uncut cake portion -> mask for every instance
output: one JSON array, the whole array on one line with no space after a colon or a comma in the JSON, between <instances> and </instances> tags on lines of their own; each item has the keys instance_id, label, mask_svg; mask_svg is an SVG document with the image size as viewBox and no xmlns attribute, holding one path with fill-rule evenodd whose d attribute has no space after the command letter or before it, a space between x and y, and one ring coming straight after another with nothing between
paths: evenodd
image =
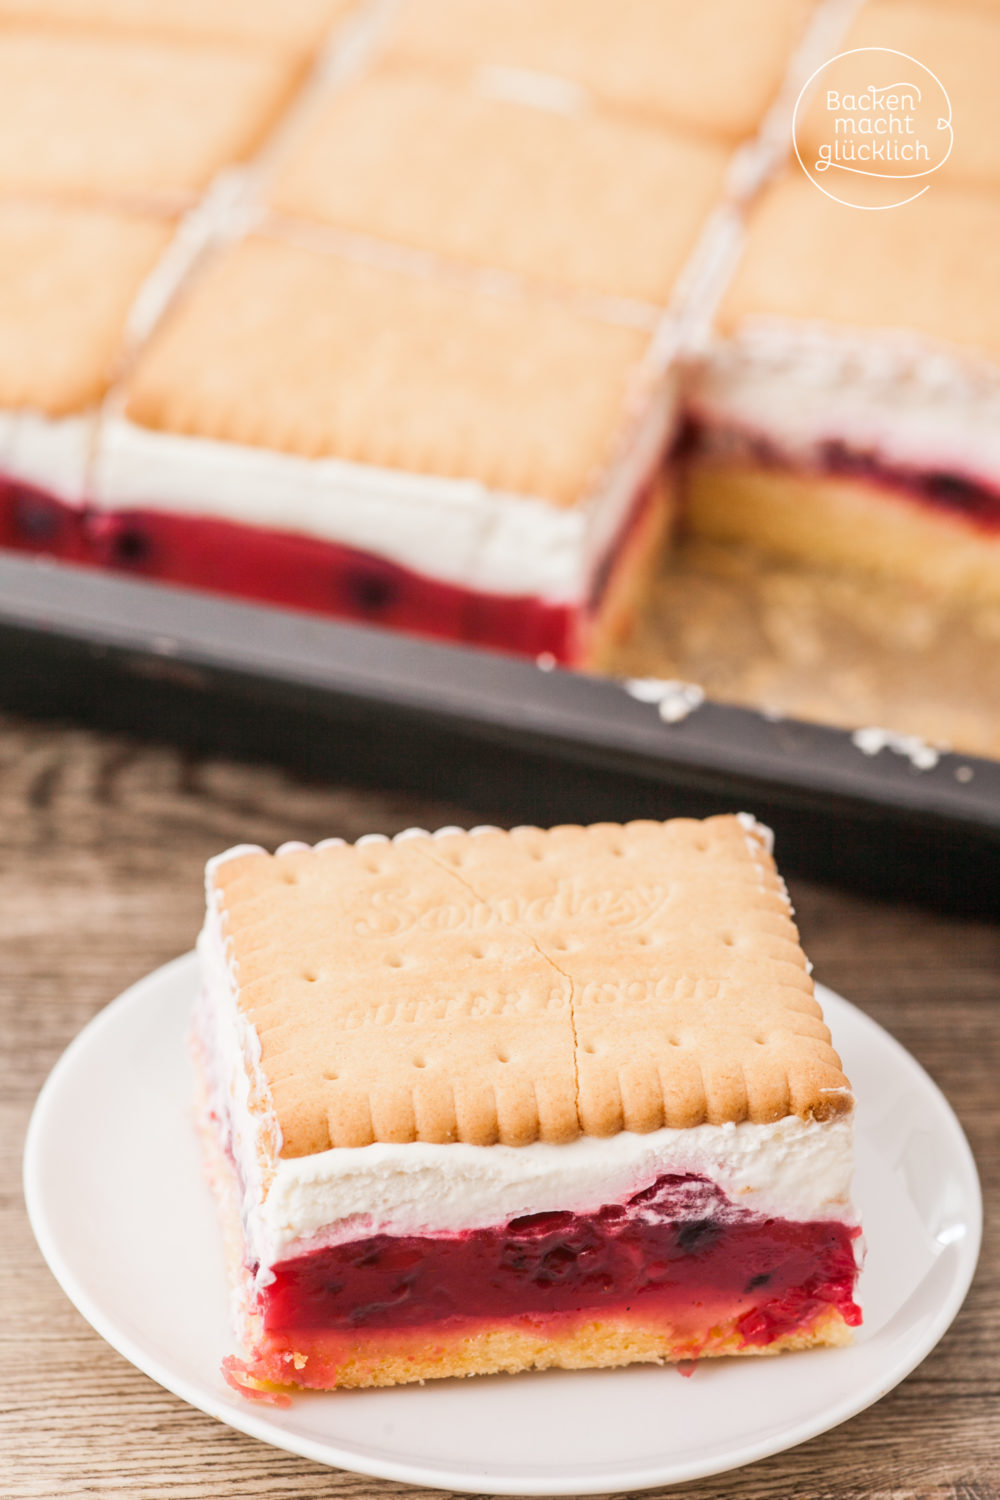
<instances>
[{"instance_id":1,"label":"uncut cake portion","mask_svg":"<svg viewBox=\"0 0 1000 1500\"><path fill-rule=\"evenodd\" d=\"M851 1206L852 1098L817 1003L765 828L745 816L617 826L455 830L285 847L274 856L244 845L209 862L194 1048L204 1086L203 1140L225 1227L241 1356L225 1360L226 1378L250 1395L278 1388L382 1385L440 1376L770 1352L846 1341L861 1315L854 1301L858 1228Z\"/></svg>"},{"instance_id":2,"label":"uncut cake portion","mask_svg":"<svg viewBox=\"0 0 1000 1500\"><path fill-rule=\"evenodd\" d=\"M673 376L650 360L651 330L591 313L502 278L436 272L405 251L337 253L324 241L257 234L218 255L177 300L123 384L121 414L105 423L95 474L91 554L97 562L145 575L515 652L591 662L626 620L642 575L670 513L661 459L675 429L677 402Z\"/></svg>"},{"instance_id":3,"label":"uncut cake portion","mask_svg":"<svg viewBox=\"0 0 1000 1500\"><path fill-rule=\"evenodd\" d=\"M790 58L816 9L815 0L698 0L529 0L401 0L387 29L386 54L405 57L426 65L476 67L495 77L521 81L523 89L552 87L566 100L584 94L612 109L735 144L754 134L780 90Z\"/></svg>"},{"instance_id":4,"label":"uncut cake portion","mask_svg":"<svg viewBox=\"0 0 1000 1500\"><path fill-rule=\"evenodd\" d=\"M160 204L179 209L190 205L222 169L247 159L261 144L288 103L301 76L303 61L297 54L213 41L196 44L167 37L12 24L0 28L0 192L64 199Z\"/></svg>"},{"instance_id":5,"label":"uncut cake portion","mask_svg":"<svg viewBox=\"0 0 1000 1500\"><path fill-rule=\"evenodd\" d=\"M99 407L120 362L134 301L168 245L175 226L171 219L138 212L0 198L0 493L0 547L43 552L77 561L85 554L83 526L87 470Z\"/></svg>"},{"instance_id":6,"label":"uncut cake portion","mask_svg":"<svg viewBox=\"0 0 1000 1500\"><path fill-rule=\"evenodd\" d=\"M560 289L666 307L713 209L722 201L729 146L597 109L563 107L480 71L451 74L385 62L331 94L287 157L269 199L276 212L453 258L470 265L510 272Z\"/></svg>"},{"instance_id":7,"label":"uncut cake portion","mask_svg":"<svg viewBox=\"0 0 1000 1500\"><path fill-rule=\"evenodd\" d=\"M874 571L958 595L1000 599L1000 313L994 294L1000 248L1000 197L937 182L924 196L898 209L870 213L829 200L797 171L768 189L752 215L741 260L720 304L713 338L689 396L690 443L685 486L686 523L694 534L725 542L747 542L811 562Z\"/></svg>"}]
</instances>

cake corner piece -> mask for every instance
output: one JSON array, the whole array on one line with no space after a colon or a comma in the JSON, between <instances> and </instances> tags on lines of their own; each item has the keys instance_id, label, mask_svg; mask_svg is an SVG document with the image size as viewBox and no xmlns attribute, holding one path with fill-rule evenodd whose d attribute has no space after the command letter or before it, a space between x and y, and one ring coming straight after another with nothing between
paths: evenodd
<instances>
[{"instance_id":1,"label":"cake corner piece","mask_svg":"<svg viewBox=\"0 0 1000 1500\"><path fill-rule=\"evenodd\" d=\"M549 828L484 829L286 846L275 855L244 845L210 862L195 1047L205 1090L202 1137L223 1216L244 1358L226 1361L226 1379L262 1400L288 1387L378 1386L451 1375L667 1361L844 1343L861 1317L854 1299L858 1226L851 1204L852 1094L822 1017L765 828L746 816Z\"/></svg>"}]
</instances>

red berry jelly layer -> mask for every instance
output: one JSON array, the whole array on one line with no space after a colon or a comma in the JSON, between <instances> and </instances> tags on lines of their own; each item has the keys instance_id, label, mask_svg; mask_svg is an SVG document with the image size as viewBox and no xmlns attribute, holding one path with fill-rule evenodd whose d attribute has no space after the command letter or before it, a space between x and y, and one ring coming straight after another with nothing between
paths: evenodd
<instances>
[{"instance_id":1,"label":"red berry jelly layer","mask_svg":"<svg viewBox=\"0 0 1000 1500\"><path fill-rule=\"evenodd\" d=\"M854 1241L859 1231L841 1222L770 1219L735 1207L715 1185L700 1177L666 1175L624 1203L608 1205L591 1214L548 1212L517 1219L503 1226L432 1237L380 1235L322 1249L275 1265L273 1281L259 1293L259 1309L268 1335L306 1336L324 1331L349 1334L490 1323L519 1318L560 1318L570 1314L668 1323L697 1343L717 1323L734 1320L743 1346L762 1346L814 1325L822 1314L836 1312L852 1327L861 1321L853 1296L856 1273Z\"/></svg>"},{"instance_id":2,"label":"red berry jelly layer","mask_svg":"<svg viewBox=\"0 0 1000 1500\"><path fill-rule=\"evenodd\" d=\"M530 596L501 596L443 583L368 553L325 540L217 519L144 511L92 516L88 523L89 557L101 566L151 578L409 632L530 655L548 652L561 661L576 660L579 611L569 606L550 604Z\"/></svg>"},{"instance_id":3,"label":"red berry jelly layer","mask_svg":"<svg viewBox=\"0 0 1000 1500\"><path fill-rule=\"evenodd\" d=\"M35 553L40 552L66 560L82 561L86 553L83 510L68 505L36 487L0 475L0 548Z\"/></svg>"},{"instance_id":4,"label":"red berry jelly layer","mask_svg":"<svg viewBox=\"0 0 1000 1500\"><path fill-rule=\"evenodd\" d=\"M730 428L715 432L711 426L692 418L687 424L678 451L684 455L702 452L785 471L808 470L823 478L851 478L890 491L929 509L951 514L986 534L1000 533L1000 483L949 468L927 468L889 463L875 451L855 448L840 438L819 443L808 466L763 434Z\"/></svg>"},{"instance_id":5,"label":"red berry jelly layer","mask_svg":"<svg viewBox=\"0 0 1000 1500\"><path fill-rule=\"evenodd\" d=\"M819 462L820 472L831 477L847 477L891 489L928 508L951 513L984 532L995 533L1000 531L1000 487L948 469L924 469L889 465L874 454L852 449L842 441L828 441L821 446Z\"/></svg>"},{"instance_id":6,"label":"red berry jelly layer","mask_svg":"<svg viewBox=\"0 0 1000 1500\"><path fill-rule=\"evenodd\" d=\"M146 509L106 513L67 505L33 487L0 478L0 547L41 553L151 579L441 639L533 657L546 654L567 665L586 661L593 625L619 562L629 565L630 543L642 540L643 526L664 498L655 474L644 488L590 583L589 596L578 603L552 603L533 595L503 595L446 583L356 548L295 533L202 516L183 515Z\"/></svg>"},{"instance_id":7,"label":"red berry jelly layer","mask_svg":"<svg viewBox=\"0 0 1000 1500\"><path fill-rule=\"evenodd\" d=\"M105 515L71 507L38 489L0 476L0 549L37 553L143 577L375 625L532 656L547 652L561 662L574 662L581 656L582 611L524 596L496 596L442 583L358 550L303 536L206 518L147 511Z\"/></svg>"}]
</instances>

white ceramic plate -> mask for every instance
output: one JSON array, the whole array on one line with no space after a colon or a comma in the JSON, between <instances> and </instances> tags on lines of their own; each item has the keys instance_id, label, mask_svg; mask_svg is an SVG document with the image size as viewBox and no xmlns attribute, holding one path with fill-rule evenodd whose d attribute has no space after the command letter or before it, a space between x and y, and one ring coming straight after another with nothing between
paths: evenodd
<instances>
[{"instance_id":1,"label":"white ceramic plate","mask_svg":"<svg viewBox=\"0 0 1000 1500\"><path fill-rule=\"evenodd\" d=\"M819 995L858 1099L856 1192L869 1246L859 1294L866 1320L852 1347L749 1360L704 1360L688 1380L669 1367L502 1376L382 1390L300 1394L286 1410L249 1404L229 1389L219 1374L220 1360L233 1350L225 1275L213 1201L204 1182L193 1124L186 1035L196 980L195 956L186 955L143 979L97 1016L64 1053L38 1099L26 1144L25 1183L29 1214L41 1248L62 1288L100 1334L148 1375L189 1402L241 1431L313 1460L379 1477L469 1492L554 1495L637 1489L709 1475L781 1451L836 1425L876 1401L926 1357L955 1317L974 1273L980 1240L981 1200L975 1164L954 1114L927 1074L888 1034L844 1000L821 988Z\"/></svg>"}]
</instances>

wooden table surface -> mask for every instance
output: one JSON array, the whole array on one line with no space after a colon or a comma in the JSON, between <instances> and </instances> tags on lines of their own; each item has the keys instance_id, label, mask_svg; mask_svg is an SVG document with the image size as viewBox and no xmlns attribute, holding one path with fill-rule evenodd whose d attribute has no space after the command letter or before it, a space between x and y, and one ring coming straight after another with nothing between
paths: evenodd
<instances>
[{"instance_id":1,"label":"wooden table surface","mask_svg":"<svg viewBox=\"0 0 1000 1500\"><path fill-rule=\"evenodd\" d=\"M208 855L241 840L272 846L284 840L490 820L490 808L430 805L405 796L306 784L274 770L187 759L172 751L81 731L0 719L0 1019L5 1045L0 1056L0 1497L195 1497L417 1495L418 1490L335 1472L248 1439L192 1409L129 1365L94 1333L58 1289L35 1246L22 1203L19 1166L30 1109L41 1083L65 1046L96 1011L128 984L191 945L200 920L202 866ZM819 978L869 1011L909 1048L945 1090L964 1124L980 1167L988 1208L981 1268L965 1307L939 1347L900 1387L849 1423L799 1448L741 1471L670 1491L694 1500L731 1496L779 1500L901 1500L910 1497L1000 1498L1000 936L996 925L954 920L797 881L791 885L804 941Z\"/></svg>"}]
</instances>

